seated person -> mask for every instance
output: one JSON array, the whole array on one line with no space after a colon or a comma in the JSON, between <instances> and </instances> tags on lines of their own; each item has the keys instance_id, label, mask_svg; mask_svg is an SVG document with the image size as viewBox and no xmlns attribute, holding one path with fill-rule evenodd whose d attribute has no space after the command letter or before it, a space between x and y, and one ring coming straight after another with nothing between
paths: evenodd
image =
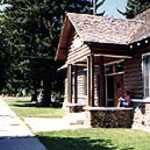
<instances>
[{"instance_id":1,"label":"seated person","mask_svg":"<svg viewBox=\"0 0 150 150\"><path fill-rule=\"evenodd\" d=\"M128 91L126 91L123 96L122 96L119 98L118 107L130 107L131 105L131 93Z\"/></svg>"}]
</instances>

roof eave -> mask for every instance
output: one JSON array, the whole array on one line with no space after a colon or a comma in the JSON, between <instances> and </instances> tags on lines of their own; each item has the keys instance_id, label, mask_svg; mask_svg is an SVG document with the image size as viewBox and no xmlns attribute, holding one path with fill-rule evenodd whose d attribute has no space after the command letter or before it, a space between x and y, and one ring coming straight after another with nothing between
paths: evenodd
<instances>
[{"instance_id":1,"label":"roof eave","mask_svg":"<svg viewBox=\"0 0 150 150\"><path fill-rule=\"evenodd\" d=\"M110 46L118 48L123 48L128 49L129 45L127 44L113 43L106 43L94 42L88 41L84 41L84 43L91 47L104 47L102 46L106 47L104 46L109 47Z\"/></svg>"},{"instance_id":2,"label":"roof eave","mask_svg":"<svg viewBox=\"0 0 150 150\"><path fill-rule=\"evenodd\" d=\"M67 16L65 16L65 18L63 26L61 30L59 41L56 53L55 60L58 60L62 58L59 56L61 48L61 46L63 38L64 33L64 29L66 25L67 20L68 20Z\"/></svg>"},{"instance_id":3,"label":"roof eave","mask_svg":"<svg viewBox=\"0 0 150 150\"><path fill-rule=\"evenodd\" d=\"M61 32L58 45L56 53L55 60L62 60L66 59L63 57L66 56L62 53L67 50L69 38L71 34L69 34L73 32L73 31L72 27L73 28L70 21L69 20L68 16L66 14L65 17L62 29L61 28Z\"/></svg>"}]
</instances>

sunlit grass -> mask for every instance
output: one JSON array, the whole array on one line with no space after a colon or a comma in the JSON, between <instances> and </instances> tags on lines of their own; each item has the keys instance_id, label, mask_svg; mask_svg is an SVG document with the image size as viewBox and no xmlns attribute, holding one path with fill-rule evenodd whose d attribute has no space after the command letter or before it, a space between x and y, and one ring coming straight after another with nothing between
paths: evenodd
<instances>
[{"instance_id":1,"label":"sunlit grass","mask_svg":"<svg viewBox=\"0 0 150 150\"><path fill-rule=\"evenodd\" d=\"M18 116L22 118L27 117L43 117L56 118L63 117L64 113L62 109L60 108L44 107L37 107L32 105L29 98L22 98L16 99L18 98L14 99L14 98L12 99L8 98L10 99L6 99L6 101L12 110L15 111L15 112Z\"/></svg>"}]
</instances>

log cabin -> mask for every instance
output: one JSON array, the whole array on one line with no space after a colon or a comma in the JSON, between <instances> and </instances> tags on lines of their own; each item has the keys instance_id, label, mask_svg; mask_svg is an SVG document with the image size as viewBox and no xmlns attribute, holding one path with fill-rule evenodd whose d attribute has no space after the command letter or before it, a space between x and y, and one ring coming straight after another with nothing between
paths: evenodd
<instances>
[{"instance_id":1,"label":"log cabin","mask_svg":"<svg viewBox=\"0 0 150 150\"><path fill-rule=\"evenodd\" d=\"M150 9L140 14L133 19L117 19L110 17L98 16L86 14L68 13L66 15L60 38L56 55L56 60L64 61L64 65L59 70L63 69L66 70L64 108L68 109L70 113L82 111L88 112L86 117L90 126L97 127L130 127L132 126L137 127L146 126L150 127L150 119L143 120L145 114L150 116L150 102L149 98L150 94L150 26ZM134 105L134 108L117 108L118 99L125 90L131 91ZM143 114L143 109L149 110Z\"/></svg>"}]
</instances>

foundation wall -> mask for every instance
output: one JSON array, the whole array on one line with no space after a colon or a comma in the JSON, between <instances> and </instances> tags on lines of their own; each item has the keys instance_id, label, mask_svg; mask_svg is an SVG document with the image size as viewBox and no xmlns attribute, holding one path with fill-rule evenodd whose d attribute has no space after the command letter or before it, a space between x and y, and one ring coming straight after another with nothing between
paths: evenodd
<instances>
[{"instance_id":1,"label":"foundation wall","mask_svg":"<svg viewBox=\"0 0 150 150\"><path fill-rule=\"evenodd\" d=\"M96 128L100 127L105 128L130 128L132 126L133 110L132 108L120 108L112 107L104 108L98 107L96 108L88 108L86 109L87 115L86 119L87 118L86 122L87 126L91 125L89 126Z\"/></svg>"}]
</instances>

